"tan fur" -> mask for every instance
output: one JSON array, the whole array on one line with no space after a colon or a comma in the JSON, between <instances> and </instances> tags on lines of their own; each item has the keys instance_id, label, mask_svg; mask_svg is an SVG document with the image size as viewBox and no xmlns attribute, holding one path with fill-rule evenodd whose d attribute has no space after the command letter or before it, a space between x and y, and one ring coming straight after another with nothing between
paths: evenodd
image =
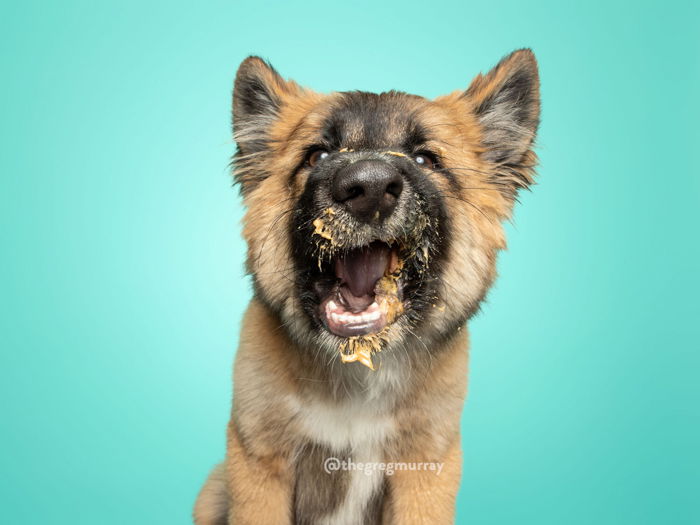
<instances>
[{"instance_id":1,"label":"tan fur","mask_svg":"<svg viewBox=\"0 0 700 525\"><path fill-rule=\"evenodd\" d=\"M342 95L319 95L274 75L259 59L248 59L240 70L255 71L267 80L280 104L277 117L267 130L268 148L262 152L242 152L237 164L247 209L242 230L248 246L248 268L257 281L257 295L245 313L234 371L234 395L225 463L212 472L197 500L194 513L196 524L287 525L294 523L295 460L310 440L308 407L319 406L352 414L353 403L366 407L367 419L383 429L377 453L382 462L444 462L442 474L428 471L401 471L386 477L382 522L386 525L442 525L452 523L461 470L460 417L467 389L468 346L466 325L457 326L449 313L475 310L496 276L496 255L506 244L501 222L510 216L515 189L504 186L512 177L530 182L536 157L527 142L519 154L519 164L497 163L485 159L486 127L474 110L500 88L514 69L535 66L531 52L519 50L486 75L477 77L466 92L458 91L431 101L413 96L404 102L433 133L429 148L438 152L445 167L460 177L457 190L439 176L433 180L439 192L446 194L445 203L451 227L451 243L441 276L437 302L426 314L424 339L445 341L439 346L426 348L429 359L388 355L375 372L361 369L347 381L359 381L364 389L358 394L342 394L347 385L338 378L338 366L359 367L358 363L319 365L313 355L297 347L298 335L312 329L296 295L289 232L292 208L304 189L307 175L303 170L291 178L290 167L301 163L307 144L313 144L324 121ZM397 383L389 367L398 363L410 372ZM244 129L236 140L245 142ZM234 114L243 110L234 103ZM263 168L270 176L259 176Z\"/></svg>"},{"instance_id":2,"label":"tan fur","mask_svg":"<svg viewBox=\"0 0 700 525\"><path fill-rule=\"evenodd\" d=\"M197 524L204 525L216 525L226 521L228 514L228 486L227 477L224 465L221 464L216 466L212 471L197 497L196 504L194 510L194 520Z\"/></svg>"},{"instance_id":3,"label":"tan fur","mask_svg":"<svg viewBox=\"0 0 700 525\"><path fill-rule=\"evenodd\" d=\"M257 447L244 448L234 426L230 426L228 436L226 471L229 481L231 507L229 513L229 522L239 525L256 525L264 523L290 523L292 514L291 501L293 486L289 458L282 454L272 451L264 455L257 455L255 451ZM272 448L274 443L262 441L263 448Z\"/></svg>"},{"instance_id":4,"label":"tan fur","mask_svg":"<svg viewBox=\"0 0 700 525\"><path fill-rule=\"evenodd\" d=\"M440 457L440 461L445 463L445 469L439 474L428 471L399 471L389 478L390 492L385 504L386 514L385 523L390 524L425 525L442 525L452 523L454 519L454 507L461 474L461 467L462 455L458 437L452 443L445 454Z\"/></svg>"}]
</instances>

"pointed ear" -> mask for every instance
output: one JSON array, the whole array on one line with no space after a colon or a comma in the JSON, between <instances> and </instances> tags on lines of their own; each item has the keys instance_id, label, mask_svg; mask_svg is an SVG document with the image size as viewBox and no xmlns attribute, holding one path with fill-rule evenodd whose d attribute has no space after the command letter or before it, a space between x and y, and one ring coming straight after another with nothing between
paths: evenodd
<instances>
[{"instance_id":1,"label":"pointed ear","mask_svg":"<svg viewBox=\"0 0 700 525\"><path fill-rule=\"evenodd\" d=\"M255 56L250 56L241 63L237 72L234 86L232 110L234 139L237 143L241 153L246 155L264 150L267 146L269 129L277 117L285 97L297 91L299 87L293 82L285 81L270 64Z\"/></svg>"},{"instance_id":2,"label":"pointed ear","mask_svg":"<svg viewBox=\"0 0 700 525\"><path fill-rule=\"evenodd\" d=\"M519 187L526 187L531 183L536 157L532 149L539 122L540 109L539 80L537 62L531 50L521 49L502 59L499 64L486 74L477 76L463 95L470 100L475 115L481 127L484 150L483 158L496 165L504 180L513 184L513 192Z\"/></svg>"}]
</instances>

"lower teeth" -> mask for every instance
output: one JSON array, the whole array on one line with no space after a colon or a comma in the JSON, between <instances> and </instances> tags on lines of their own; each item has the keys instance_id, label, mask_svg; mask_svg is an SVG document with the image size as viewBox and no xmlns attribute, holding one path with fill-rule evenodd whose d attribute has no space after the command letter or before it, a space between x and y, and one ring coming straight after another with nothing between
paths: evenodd
<instances>
[{"instance_id":1,"label":"lower teeth","mask_svg":"<svg viewBox=\"0 0 700 525\"><path fill-rule=\"evenodd\" d=\"M334 301L329 301L326 310L327 316L336 323L346 324L362 324L374 321L380 318L381 312L378 304L374 302L362 313L343 312L339 313L337 312L338 306Z\"/></svg>"}]
</instances>

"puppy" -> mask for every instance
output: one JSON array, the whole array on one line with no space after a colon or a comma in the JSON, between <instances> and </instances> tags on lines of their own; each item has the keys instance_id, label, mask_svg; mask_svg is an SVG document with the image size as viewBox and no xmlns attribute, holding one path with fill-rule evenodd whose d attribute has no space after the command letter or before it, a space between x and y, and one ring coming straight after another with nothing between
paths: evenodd
<instances>
[{"instance_id":1,"label":"puppy","mask_svg":"<svg viewBox=\"0 0 700 525\"><path fill-rule=\"evenodd\" d=\"M199 494L193 514L196 524L277 525L452 524L461 468L460 418L467 387L467 320L474 315L496 275L496 256L506 246L501 222L509 217L518 191L532 184L536 159L532 147L539 121L539 78L533 52L524 48L509 55L486 75L478 75L467 88L433 100L395 91L378 94L356 91L321 95L282 78L269 64L254 56L243 61L236 75L233 97L233 134L238 146L233 169L245 203L244 235L248 245L247 268L254 282L254 296L245 315L234 370L234 395L225 462L215 468Z\"/></svg>"}]
</instances>

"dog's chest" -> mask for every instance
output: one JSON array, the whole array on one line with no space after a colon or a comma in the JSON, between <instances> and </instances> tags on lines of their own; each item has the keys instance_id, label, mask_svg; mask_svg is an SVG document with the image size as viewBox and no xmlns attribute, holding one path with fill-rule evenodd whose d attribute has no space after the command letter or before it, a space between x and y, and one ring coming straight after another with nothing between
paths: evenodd
<instances>
[{"instance_id":1,"label":"dog's chest","mask_svg":"<svg viewBox=\"0 0 700 525\"><path fill-rule=\"evenodd\" d=\"M354 401L342 403L308 402L303 403L293 400L294 408L303 437L303 443L297 452L295 464L295 512L297 525L349 525L378 523L384 492L384 476L380 466L384 459L384 451L387 441L396 432L393 416L379 412L370 405Z\"/></svg>"}]
</instances>

